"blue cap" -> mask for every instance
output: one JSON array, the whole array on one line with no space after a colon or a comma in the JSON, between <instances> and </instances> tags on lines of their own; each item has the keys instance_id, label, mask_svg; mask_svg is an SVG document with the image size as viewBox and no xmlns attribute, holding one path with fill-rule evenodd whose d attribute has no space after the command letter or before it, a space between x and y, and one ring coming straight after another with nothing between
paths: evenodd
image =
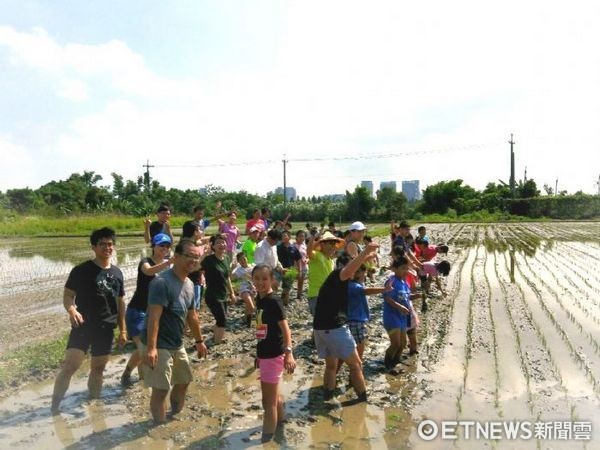
<instances>
[{"instance_id":1,"label":"blue cap","mask_svg":"<svg viewBox=\"0 0 600 450\"><path fill-rule=\"evenodd\" d=\"M171 240L170 236L164 233L158 233L153 237L152 242L153 245L160 245L165 243L172 244L172 240Z\"/></svg>"}]
</instances>

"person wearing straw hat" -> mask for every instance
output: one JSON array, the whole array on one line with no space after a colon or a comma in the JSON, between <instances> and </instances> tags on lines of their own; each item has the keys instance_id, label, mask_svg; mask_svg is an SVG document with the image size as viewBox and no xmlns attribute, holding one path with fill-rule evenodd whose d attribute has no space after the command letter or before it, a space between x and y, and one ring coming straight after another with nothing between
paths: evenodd
<instances>
[{"instance_id":1,"label":"person wearing straw hat","mask_svg":"<svg viewBox=\"0 0 600 450\"><path fill-rule=\"evenodd\" d=\"M330 231L326 231L319 237L313 237L310 241L307 248L308 266L308 290L307 295L311 314L314 318L315 308L319 290L327 277L334 269L335 264L334 259L336 255L336 251L343 248L345 241L335 236Z\"/></svg>"}]
</instances>

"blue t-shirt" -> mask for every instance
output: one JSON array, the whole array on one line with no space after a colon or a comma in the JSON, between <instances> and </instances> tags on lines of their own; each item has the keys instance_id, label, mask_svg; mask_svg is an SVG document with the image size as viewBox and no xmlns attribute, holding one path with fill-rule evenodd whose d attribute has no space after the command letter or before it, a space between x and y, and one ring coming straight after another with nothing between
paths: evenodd
<instances>
[{"instance_id":1,"label":"blue t-shirt","mask_svg":"<svg viewBox=\"0 0 600 450\"><path fill-rule=\"evenodd\" d=\"M384 297L392 298L396 302L411 310L410 295L411 291L406 281L398 278L394 274L388 280L386 284L391 281L392 290L382 294L384 303L383 314L384 329L389 330L394 328L398 328L405 330L410 324L411 316L402 314L402 313L388 304Z\"/></svg>"},{"instance_id":2,"label":"blue t-shirt","mask_svg":"<svg viewBox=\"0 0 600 450\"><path fill-rule=\"evenodd\" d=\"M348 314L347 319L348 321L363 322L367 322L370 317L368 304L364 286L357 281L351 280L348 284Z\"/></svg>"}]
</instances>

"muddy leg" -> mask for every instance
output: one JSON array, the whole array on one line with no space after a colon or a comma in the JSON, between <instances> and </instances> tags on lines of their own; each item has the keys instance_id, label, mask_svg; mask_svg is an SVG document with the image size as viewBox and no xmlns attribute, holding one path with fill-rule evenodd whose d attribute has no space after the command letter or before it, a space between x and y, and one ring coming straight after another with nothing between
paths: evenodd
<instances>
[{"instance_id":1,"label":"muddy leg","mask_svg":"<svg viewBox=\"0 0 600 450\"><path fill-rule=\"evenodd\" d=\"M66 350L65 357L61 370L57 376L54 387L52 399L51 410L53 413L57 413L60 403L70 384L71 378L81 365L85 356L84 352L78 349L71 348Z\"/></svg>"},{"instance_id":2,"label":"muddy leg","mask_svg":"<svg viewBox=\"0 0 600 450\"><path fill-rule=\"evenodd\" d=\"M366 401L366 386L362 368L361 360L356 350L355 349L351 356L345 360L346 364L349 366L350 372L350 379L354 390L359 398L364 398Z\"/></svg>"},{"instance_id":3,"label":"muddy leg","mask_svg":"<svg viewBox=\"0 0 600 450\"><path fill-rule=\"evenodd\" d=\"M154 422L156 425L161 424L166 422L166 414L167 406L166 402L168 390L164 390L155 388L152 388L150 403L150 407Z\"/></svg>"},{"instance_id":4,"label":"muddy leg","mask_svg":"<svg viewBox=\"0 0 600 450\"><path fill-rule=\"evenodd\" d=\"M172 415L176 415L182 410L184 405L186 392L189 384L178 384L173 386L170 396L171 410Z\"/></svg>"},{"instance_id":5,"label":"muddy leg","mask_svg":"<svg viewBox=\"0 0 600 450\"><path fill-rule=\"evenodd\" d=\"M109 355L104 355L102 356L95 356L91 357L91 363L90 372L88 380L88 385L89 395L91 399L99 398L103 382L103 372L107 363L109 359Z\"/></svg>"}]
</instances>

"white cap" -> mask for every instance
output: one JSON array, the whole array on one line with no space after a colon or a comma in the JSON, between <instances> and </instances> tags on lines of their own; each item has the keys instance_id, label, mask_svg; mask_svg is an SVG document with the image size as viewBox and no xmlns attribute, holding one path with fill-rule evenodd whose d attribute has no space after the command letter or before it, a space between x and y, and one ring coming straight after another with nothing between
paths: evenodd
<instances>
[{"instance_id":1,"label":"white cap","mask_svg":"<svg viewBox=\"0 0 600 450\"><path fill-rule=\"evenodd\" d=\"M355 221L357 222L353 222L348 229L350 231L361 231L366 230L366 226L361 222L359 221Z\"/></svg>"}]
</instances>

